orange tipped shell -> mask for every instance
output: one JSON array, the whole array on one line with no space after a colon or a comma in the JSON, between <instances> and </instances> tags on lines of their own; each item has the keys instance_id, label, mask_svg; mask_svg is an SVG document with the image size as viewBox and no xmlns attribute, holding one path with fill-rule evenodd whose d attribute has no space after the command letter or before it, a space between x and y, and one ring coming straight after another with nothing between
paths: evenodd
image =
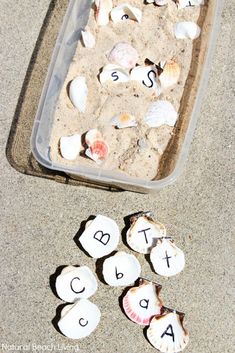
<instances>
[{"instance_id":1,"label":"orange tipped shell","mask_svg":"<svg viewBox=\"0 0 235 353\"><path fill-rule=\"evenodd\" d=\"M180 68L179 64L175 61L173 60L169 60L171 61L166 62L164 66L162 67L163 69L163 71L159 77L159 79L161 83L162 88L166 88L170 87L174 85L178 82L180 75Z\"/></svg>"}]
</instances>

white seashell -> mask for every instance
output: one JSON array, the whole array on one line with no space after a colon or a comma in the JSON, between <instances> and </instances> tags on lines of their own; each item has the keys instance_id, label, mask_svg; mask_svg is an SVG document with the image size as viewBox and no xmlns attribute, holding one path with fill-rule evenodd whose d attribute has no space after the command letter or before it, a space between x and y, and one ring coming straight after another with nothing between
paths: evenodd
<instances>
[{"instance_id":1,"label":"white seashell","mask_svg":"<svg viewBox=\"0 0 235 353\"><path fill-rule=\"evenodd\" d=\"M139 56L137 50L128 43L124 42L118 42L113 48L107 55L108 60L112 63L115 64L119 65L127 69L130 69L136 66L137 60L138 62Z\"/></svg>"},{"instance_id":2,"label":"white seashell","mask_svg":"<svg viewBox=\"0 0 235 353\"><path fill-rule=\"evenodd\" d=\"M102 139L102 135L100 131L96 129L92 129L88 131L85 136L85 140L86 144L90 147L93 143L93 142L97 140Z\"/></svg>"},{"instance_id":3,"label":"white seashell","mask_svg":"<svg viewBox=\"0 0 235 353\"><path fill-rule=\"evenodd\" d=\"M87 89L86 81L85 77L81 76L78 76L72 81L69 87L69 97L74 106L81 112L84 113L86 108L86 104L88 92L88 87Z\"/></svg>"},{"instance_id":4,"label":"white seashell","mask_svg":"<svg viewBox=\"0 0 235 353\"><path fill-rule=\"evenodd\" d=\"M168 4L168 0L146 0L146 3L154 3L159 6L164 6Z\"/></svg>"},{"instance_id":5,"label":"white seashell","mask_svg":"<svg viewBox=\"0 0 235 353\"><path fill-rule=\"evenodd\" d=\"M166 230L164 225L154 220L147 214L142 214L141 214L131 218L131 226L128 230L126 236L127 242L130 247L134 250L140 253L144 253L145 254L150 253L151 249L155 246L157 239L166 236Z\"/></svg>"},{"instance_id":6,"label":"white seashell","mask_svg":"<svg viewBox=\"0 0 235 353\"><path fill-rule=\"evenodd\" d=\"M79 240L82 246L88 254L94 258L100 258L110 253L116 249L120 238L120 232L118 227L115 221L107 217L101 215L97 215L95 219L90 222L80 237Z\"/></svg>"},{"instance_id":7,"label":"white seashell","mask_svg":"<svg viewBox=\"0 0 235 353\"><path fill-rule=\"evenodd\" d=\"M150 127L160 127L161 125L165 125L174 126L176 122L178 117L178 113L175 110L173 106L170 102L163 100L159 100L150 104L150 105L146 114L144 118L145 123Z\"/></svg>"},{"instance_id":8,"label":"white seashell","mask_svg":"<svg viewBox=\"0 0 235 353\"><path fill-rule=\"evenodd\" d=\"M103 26L107 25L109 22L109 15L113 7L112 0L95 0L96 9L95 16L97 24Z\"/></svg>"},{"instance_id":9,"label":"white seashell","mask_svg":"<svg viewBox=\"0 0 235 353\"><path fill-rule=\"evenodd\" d=\"M99 323L101 315L99 308L94 304L87 299L80 299L74 304L65 306L61 312L61 317L58 322L58 326L62 334L69 338L74 339L80 339L88 336L95 330Z\"/></svg>"},{"instance_id":10,"label":"white seashell","mask_svg":"<svg viewBox=\"0 0 235 353\"><path fill-rule=\"evenodd\" d=\"M93 34L87 30L83 31L81 31L82 39L83 43L86 48L94 48L96 43L96 42L95 38Z\"/></svg>"},{"instance_id":11,"label":"white seashell","mask_svg":"<svg viewBox=\"0 0 235 353\"><path fill-rule=\"evenodd\" d=\"M59 143L60 152L63 158L67 159L68 160L75 160L82 148L81 137L81 135L79 134L73 134L75 135L61 137Z\"/></svg>"},{"instance_id":12,"label":"white seashell","mask_svg":"<svg viewBox=\"0 0 235 353\"><path fill-rule=\"evenodd\" d=\"M197 38L200 36L201 30L199 26L196 23L192 22L180 22L176 24L174 28L174 34L177 39L192 39L192 40Z\"/></svg>"},{"instance_id":13,"label":"white seashell","mask_svg":"<svg viewBox=\"0 0 235 353\"><path fill-rule=\"evenodd\" d=\"M140 279L138 287L132 287L123 298L123 308L127 316L134 322L138 324L148 326L153 316L161 314L162 305L163 305L162 301L159 297L160 289L161 291L161 286L149 281L142 279Z\"/></svg>"},{"instance_id":14,"label":"white seashell","mask_svg":"<svg viewBox=\"0 0 235 353\"><path fill-rule=\"evenodd\" d=\"M82 298L88 298L96 292L97 288L97 282L95 277L90 269L86 266L77 267L73 266L68 266L63 269L61 273L56 279L55 285L58 296L64 301L72 303L76 300Z\"/></svg>"},{"instance_id":15,"label":"white seashell","mask_svg":"<svg viewBox=\"0 0 235 353\"><path fill-rule=\"evenodd\" d=\"M147 337L151 344L161 352L166 353L174 353L181 352L187 345L189 341L189 335L183 326L183 314L180 315L175 312L172 312L156 317L151 320L149 328L147 330Z\"/></svg>"},{"instance_id":16,"label":"white seashell","mask_svg":"<svg viewBox=\"0 0 235 353\"><path fill-rule=\"evenodd\" d=\"M159 79L162 88L165 89L171 87L177 83L179 79L180 75L180 68L179 64L175 61L174 60L170 60L170 61L163 63L164 62L160 62L160 65L163 70L164 71L160 74Z\"/></svg>"},{"instance_id":17,"label":"white seashell","mask_svg":"<svg viewBox=\"0 0 235 353\"><path fill-rule=\"evenodd\" d=\"M176 3L178 7L178 9L181 9L187 7L192 7L197 6L204 5L204 0L190 0L192 1L186 0L175 0Z\"/></svg>"},{"instance_id":18,"label":"white seashell","mask_svg":"<svg viewBox=\"0 0 235 353\"><path fill-rule=\"evenodd\" d=\"M105 282L111 286L126 286L134 283L136 279L140 276L141 271L141 267L139 262L135 256L121 251L112 256L105 260L103 264L103 275Z\"/></svg>"},{"instance_id":19,"label":"white seashell","mask_svg":"<svg viewBox=\"0 0 235 353\"><path fill-rule=\"evenodd\" d=\"M104 82L110 81L114 83L127 82L131 79L130 78L129 73L125 71L122 67L112 64L107 64L109 65L104 66L101 73L100 72L99 79L101 84L106 83Z\"/></svg>"},{"instance_id":20,"label":"white seashell","mask_svg":"<svg viewBox=\"0 0 235 353\"><path fill-rule=\"evenodd\" d=\"M129 19L132 20L139 22L141 22L142 15L142 11L139 9L130 5L127 3L123 4L122 4L112 9L111 14L111 18L114 23Z\"/></svg>"},{"instance_id":21,"label":"white seashell","mask_svg":"<svg viewBox=\"0 0 235 353\"><path fill-rule=\"evenodd\" d=\"M131 74L130 76L131 80L137 81L145 86L145 87L150 88L155 90L157 95L160 95L160 85L158 77L158 73L157 69L155 65L147 65L145 66L138 66L134 68L131 70Z\"/></svg>"},{"instance_id":22,"label":"white seashell","mask_svg":"<svg viewBox=\"0 0 235 353\"><path fill-rule=\"evenodd\" d=\"M155 272L162 276L170 277L175 275L181 272L185 265L185 257L183 251L175 245L173 240L164 238L162 239L158 239L155 247L151 251L150 255L150 259L154 268Z\"/></svg>"},{"instance_id":23,"label":"white seashell","mask_svg":"<svg viewBox=\"0 0 235 353\"><path fill-rule=\"evenodd\" d=\"M135 117L132 115L128 113L124 113L119 115L118 115L112 118L111 121L112 125L115 126L120 129L125 128L131 127L135 127L137 126L137 122Z\"/></svg>"}]
</instances>

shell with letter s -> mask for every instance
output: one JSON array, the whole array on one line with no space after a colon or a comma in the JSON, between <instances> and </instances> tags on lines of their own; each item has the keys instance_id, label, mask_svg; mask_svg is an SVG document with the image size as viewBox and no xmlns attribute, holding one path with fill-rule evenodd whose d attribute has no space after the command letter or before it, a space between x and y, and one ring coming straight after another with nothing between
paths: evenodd
<instances>
[{"instance_id":1,"label":"shell with letter s","mask_svg":"<svg viewBox=\"0 0 235 353\"><path fill-rule=\"evenodd\" d=\"M122 67L115 64L108 64L103 67L101 72L99 75L99 80L101 84L104 84L106 82L111 82L115 84L123 82L128 82L130 79L129 73L123 68Z\"/></svg>"},{"instance_id":2,"label":"shell with letter s","mask_svg":"<svg viewBox=\"0 0 235 353\"><path fill-rule=\"evenodd\" d=\"M159 96L161 92L161 89L159 80L158 75L158 71L155 65L154 64L152 65L140 65L135 67L131 70L130 79L134 81L136 81L143 85L147 88L150 88L154 90L157 96Z\"/></svg>"}]
</instances>

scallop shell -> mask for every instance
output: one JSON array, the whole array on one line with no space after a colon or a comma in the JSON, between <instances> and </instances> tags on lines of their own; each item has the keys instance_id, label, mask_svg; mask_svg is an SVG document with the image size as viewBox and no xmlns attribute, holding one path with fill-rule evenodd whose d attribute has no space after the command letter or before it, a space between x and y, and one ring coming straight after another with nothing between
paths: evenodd
<instances>
[{"instance_id":1,"label":"scallop shell","mask_svg":"<svg viewBox=\"0 0 235 353\"><path fill-rule=\"evenodd\" d=\"M87 299L81 299L74 304L65 306L61 312L61 317L58 322L58 326L62 334L69 338L74 339L80 339L88 336L95 330L99 323L101 315L99 308L94 304Z\"/></svg>"},{"instance_id":2,"label":"scallop shell","mask_svg":"<svg viewBox=\"0 0 235 353\"><path fill-rule=\"evenodd\" d=\"M125 312L129 319L138 324L148 326L153 316L161 314L161 309L163 304L161 298L160 300L159 295L161 288L161 286L149 281L142 279L140 279L138 287L131 287L126 294L123 299L123 308Z\"/></svg>"},{"instance_id":3,"label":"scallop shell","mask_svg":"<svg viewBox=\"0 0 235 353\"><path fill-rule=\"evenodd\" d=\"M116 249L119 242L120 236L120 232L118 227L115 221L110 218L101 215L97 215L95 219L89 222L87 226L82 234L79 239L82 246L89 255L94 258L100 258L107 255Z\"/></svg>"},{"instance_id":4,"label":"scallop shell","mask_svg":"<svg viewBox=\"0 0 235 353\"><path fill-rule=\"evenodd\" d=\"M111 18L114 23L116 23L124 20L128 20L128 19L136 21L140 23L141 21L142 15L142 11L139 9L130 5L131 4L125 3L124 3L112 9L111 14Z\"/></svg>"},{"instance_id":5,"label":"scallop shell","mask_svg":"<svg viewBox=\"0 0 235 353\"><path fill-rule=\"evenodd\" d=\"M157 221L153 220L148 214L141 213L135 217L131 218L131 226L128 230L126 236L127 242L130 247L137 252L146 254L150 252L153 246L155 246L157 239L166 236L166 230L165 226Z\"/></svg>"},{"instance_id":6,"label":"scallop shell","mask_svg":"<svg viewBox=\"0 0 235 353\"><path fill-rule=\"evenodd\" d=\"M158 77L158 73L157 69L155 65L147 65L143 66L138 66L134 68L131 70L131 74L130 76L131 80L137 81L142 84L146 87L155 90L157 97L161 92L160 85Z\"/></svg>"},{"instance_id":7,"label":"scallop shell","mask_svg":"<svg viewBox=\"0 0 235 353\"><path fill-rule=\"evenodd\" d=\"M91 146L92 145L94 141L101 139L102 139L102 135L100 131L96 129L92 129L88 131L85 136L85 141L88 146Z\"/></svg>"},{"instance_id":8,"label":"scallop shell","mask_svg":"<svg viewBox=\"0 0 235 353\"><path fill-rule=\"evenodd\" d=\"M94 48L96 43L95 37L94 36L90 31L86 30L85 31L81 31L82 39L83 43L86 48Z\"/></svg>"},{"instance_id":9,"label":"scallop shell","mask_svg":"<svg viewBox=\"0 0 235 353\"><path fill-rule=\"evenodd\" d=\"M157 100L150 104L150 105L146 114L144 118L145 123L150 127L159 127L163 125L165 125L174 126L178 118L178 114L171 103L169 101L163 100Z\"/></svg>"},{"instance_id":10,"label":"scallop shell","mask_svg":"<svg viewBox=\"0 0 235 353\"><path fill-rule=\"evenodd\" d=\"M96 292L97 288L97 282L95 277L90 269L86 266L77 267L73 266L68 266L63 269L61 273L56 279L55 285L58 296L64 301L72 303L76 300L82 298L88 298Z\"/></svg>"},{"instance_id":11,"label":"scallop shell","mask_svg":"<svg viewBox=\"0 0 235 353\"><path fill-rule=\"evenodd\" d=\"M175 61L173 60L171 60L165 63L161 62L160 65L163 70L164 71L160 74L159 78L161 85L162 88L165 89L171 87L177 83L179 79L180 73L180 68L179 64Z\"/></svg>"},{"instance_id":12,"label":"scallop shell","mask_svg":"<svg viewBox=\"0 0 235 353\"><path fill-rule=\"evenodd\" d=\"M110 81L116 84L117 83L124 82L128 82L130 79L129 73L127 72L121 67L117 65L113 64L109 64L105 66L104 66L101 73L100 72L99 79L101 84L106 83L104 82Z\"/></svg>"},{"instance_id":13,"label":"scallop shell","mask_svg":"<svg viewBox=\"0 0 235 353\"><path fill-rule=\"evenodd\" d=\"M204 0L190 0L192 1L186 0L175 0L175 1L179 10L180 9L187 7L192 7L197 6L204 5Z\"/></svg>"},{"instance_id":14,"label":"scallop shell","mask_svg":"<svg viewBox=\"0 0 235 353\"><path fill-rule=\"evenodd\" d=\"M82 148L81 137L81 135L79 134L73 134L75 135L68 136L64 136L60 138L59 144L60 152L63 158L67 159L68 160L75 160Z\"/></svg>"},{"instance_id":15,"label":"scallop shell","mask_svg":"<svg viewBox=\"0 0 235 353\"><path fill-rule=\"evenodd\" d=\"M113 5L112 0L95 0L96 10L95 15L96 21L98 25L103 26L107 25L109 22L109 15L112 9Z\"/></svg>"},{"instance_id":16,"label":"scallop shell","mask_svg":"<svg viewBox=\"0 0 235 353\"><path fill-rule=\"evenodd\" d=\"M176 24L174 28L174 34L177 39L190 39L192 40L197 38L200 36L201 30L199 26L196 23L192 22L180 22Z\"/></svg>"},{"instance_id":17,"label":"scallop shell","mask_svg":"<svg viewBox=\"0 0 235 353\"><path fill-rule=\"evenodd\" d=\"M86 81L85 77L81 76L77 76L70 84L69 89L69 97L74 106L82 113L84 113L86 108L86 104L88 92L88 87L87 89Z\"/></svg>"},{"instance_id":18,"label":"scallop shell","mask_svg":"<svg viewBox=\"0 0 235 353\"><path fill-rule=\"evenodd\" d=\"M184 269L185 263L185 257L183 251L177 247L172 239L162 238L164 239L158 239L155 247L151 251L150 255L150 259L154 268L155 272L162 276L170 277L175 275L179 273Z\"/></svg>"},{"instance_id":19,"label":"scallop shell","mask_svg":"<svg viewBox=\"0 0 235 353\"><path fill-rule=\"evenodd\" d=\"M86 156L93 160L98 164L102 163L107 157L109 152L109 148L106 142L102 139L97 139L99 140L95 140L85 152Z\"/></svg>"},{"instance_id":20,"label":"scallop shell","mask_svg":"<svg viewBox=\"0 0 235 353\"><path fill-rule=\"evenodd\" d=\"M131 69L136 66L137 60L138 62L139 56L137 50L128 43L124 42L118 42L108 54L107 57L108 59L111 63L119 65L127 69Z\"/></svg>"},{"instance_id":21,"label":"scallop shell","mask_svg":"<svg viewBox=\"0 0 235 353\"><path fill-rule=\"evenodd\" d=\"M135 117L132 115L128 113L124 113L119 115L118 115L112 118L111 121L112 125L115 126L120 129L125 128L131 127L135 127L137 126L137 122Z\"/></svg>"},{"instance_id":22,"label":"scallop shell","mask_svg":"<svg viewBox=\"0 0 235 353\"><path fill-rule=\"evenodd\" d=\"M141 271L141 267L139 262L135 256L121 251L112 256L105 260L103 264L103 275L105 282L111 286L126 286L134 283L136 279L140 276Z\"/></svg>"},{"instance_id":23,"label":"scallop shell","mask_svg":"<svg viewBox=\"0 0 235 353\"><path fill-rule=\"evenodd\" d=\"M151 344L161 352L166 353L174 353L181 352L187 345L189 341L189 334L185 329L183 325L183 314L179 314L175 312L171 312L160 316L155 317L151 320L149 328L147 330L147 337Z\"/></svg>"}]
</instances>

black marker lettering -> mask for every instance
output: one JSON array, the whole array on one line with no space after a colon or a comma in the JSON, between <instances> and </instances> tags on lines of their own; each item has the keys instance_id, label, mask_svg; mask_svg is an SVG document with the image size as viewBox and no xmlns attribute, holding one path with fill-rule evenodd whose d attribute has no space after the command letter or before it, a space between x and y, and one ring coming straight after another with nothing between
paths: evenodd
<instances>
[{"instance_id":1,"label":"black marker lettering","mask_svg":"<svg viewBox=\"0 0 235 353\"><path fill-rule=\"evenodd\" d=\"M149 301L150 300L145 299L141 299L143 300L140 300L139 304L142 308L147 309L148 309Z\"/></svg>"},{"instance_id":2,"label":"black marker lettering","mask_svg":"<svg viewBox=\"0 0 235 353\"><path fill-rule=\"evenodd\" d=\"M175 342L175 338L172 326L171 324L169 325L168 326L161 336L162 339L165 335L173 337L172 338L173 342ZM168 333L168 331L170 328L170 333Z\"/></svg>"},{"instance_id":3,"label":"black marker lettering","mask_svg":"<svg viewBox=\"0 0 235 353\"><path fill-rule=\"evenodd\" d=\"M146 228L148 229L144 229L137 232L139 233L143 232L144 234L146 243L148 244L148 239L147 238L146 231L150 230L152 228Z\"/></svg>"},{"instance_id":4,"label":"black marker lettering","mask_svg":"<svg viewBox=\"0 0 235 353\"><path fill-rule=\"evenodd\" d=\"M151 88L153 87L154 83L154 81L153 81L156 77L157 76L155 71L153 70L152 70L148 72L147 76L150 81L151 82L149 86L144 82L144 79L142 82L146 87ZM152 72L153 76L154 74L154 79L152 80L150 76Z\"/></svg>"},{"instance_id":5,"label":"black marker lettering","mask_svg":"<svg viewBox=\"0 0 235 353\"><path fill-rule=\"evenodd\" d=\"M123 278L124 274L120 272L118 274L117 269L117 267L115 267L115 274L117 279L119 279Z\"/></svg>"},{"instance_id":6,"label":"black marker lettering","mask_svg":"<svg viewBox=\"0 0 235 353\"><path fill-rule=\"evenodd\" d=\"M88 321L83 318L80 318L79 321L79 325L83 327L85 327L88 323ZM85 321L85 323L82 323L82 321Z\"/></svg>"},{"instance_id":7,"label":"black marker lettering","mask_svg":"<svg viewBox=\"0 0 235 353\"><path fill-rule=\"evenodd\" d=\"M70 287L73 292L77 294L81 293L85 291L85 287L83 287L83 289L79 291L77 291L73 288L73 284L76 279L76 283L78 279L80 282L80 278L76 277L72 279L70 283Z\"/></svg>"},{"instance_id":8,"label":"black marker lettering","mask_svg":"<svg viewBox=\"0 0 235 353\"><path fill-rule=\"evenodd\" d=\"M104 245L107 245L108 241L109 243L110 238L110 234L106 233L102 233L104 232L100 230L98 231L94 234L94 239L95 239ZM101 236L99 237L98 235L100 232Z\"/></svg>"},{"instance_id":9,"label":"black marker lettering","mask_svg":"<svg viewBox=\"0 0 235 353\"><path fill-rule=\"evenodd\" d=\"M162 259L167 261L167 267L170 268L170 265L169 260L171 257L172 256L168 256L167 251L165 251L166 257Z\"/></svg>"},{"instance_id":10,"label":"black marker lettering","mask_svg":"<svg viewBox=\"0 0 235 353\"><path fill-rule=\"evenodd\" d=\"M118 77L117 72L112 72L111 77L115 79L112 81L116 81L119 80L119 75Z\"/></svg>"},{"instance_id":11,"label":"black marker lettering","mask_svg":"<svg viewBox=\"0 0 235 353\"><path fill-rule=\"evenodd\" d=\"M129 16L126 14L125 14L120 18L123 20L129 19Z\"/></svg>"}]
</instances>

